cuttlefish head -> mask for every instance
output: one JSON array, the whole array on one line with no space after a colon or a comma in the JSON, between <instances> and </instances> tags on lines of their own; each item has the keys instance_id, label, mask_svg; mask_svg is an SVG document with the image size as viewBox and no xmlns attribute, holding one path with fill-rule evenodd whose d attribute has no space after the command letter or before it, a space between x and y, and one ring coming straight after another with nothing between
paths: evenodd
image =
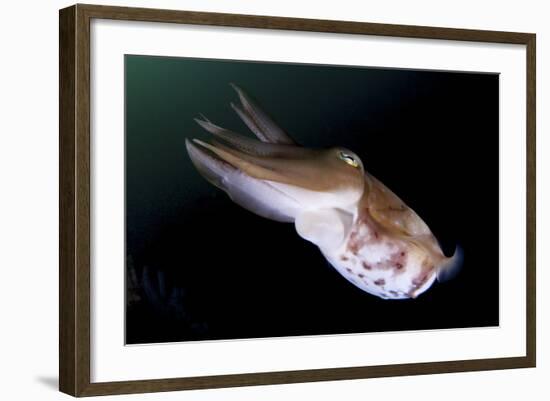
<instances>
[{"instance_id":1,"label":"cuttlefish head","mask_svg":"<svg viewBox=\"0 0 550 401\"><path fill-rule=\"evenodd\" d=\"M251 212L272 220L295 223L299 234L318 245L327 242L334 244L343 240L355 209L364 192L365 187L364 168L360 158L353 152L345 148L315 149L299 146L236 86L242 105L231 105L258 139L244 136L217 126L205 118L196 119L197 123L213 136L207 141L196 139L186 140L187 151L194 165L204 178L227 193L233 201ZM333 233L338 231L336 241ZM323 228L319 224L332 226Z\"/></svg>"}]
</instances>

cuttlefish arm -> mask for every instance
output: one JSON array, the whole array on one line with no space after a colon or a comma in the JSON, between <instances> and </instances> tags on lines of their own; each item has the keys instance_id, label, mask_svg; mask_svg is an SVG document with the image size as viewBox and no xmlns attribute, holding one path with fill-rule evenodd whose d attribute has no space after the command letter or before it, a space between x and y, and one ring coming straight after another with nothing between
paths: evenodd
<instances>
[{"instance_id":1,"label":"cuttlefish arm","mask_svg":"<svg viewBox=\"0 0 550 401\"><path fill-rule=\"evenodd\" d=\"M425 223L391 191L375 178L366 172L359 157L345 148L310 149L299 146L241 89L232 84L242 104L230 104L246 125L256 135L257 140L220 127L205 118L196 119L197 124L214 137L208 142L197 139L186 140L187 151L197 170L211 183L226 192L233 201L249 211L268 219L294 223L298 234L305 239L317 245L326 258L343 276L365 291L384 298L403 298L416 296L429 287L438 273L455 271L461 251L452 258L445 257L436 240ZM392 263L399 267L399 275L388 275L388 267ZM383 289L373 289L369 284L384 282ZM411 284L406 288L407 282L403 277L403 272L409 272ZM396 249L405 256L397 261ZM371 271L358 270L367 265ZM383 280L378 276L384 272Z\"/></svg>"},{"instance_id":2,"label":"cuttlefish arm","mask_svg":"<svg viewBox=\"0 0 550 401\"><path fill-rule=\"evenodd\" d=\"M294 200L279 191L267 182L254 179L231 164L218 157L212 152L208 152L208 146L202 142L186 140L187 151L193 163L199 172L212 184L225 191L234 202L262 217L281 222L293 222L295 211L299 206Z\"/></svg>"},{"instance_id":3,"label":"cuttlefish arm","mask_svg":"<svg viewBox=\"0 0 550 401\"><path fill-rule=\"evenodd\" d=\"M261 141L270 143L295 145L294 140L281 128L241 89L237 85L230 84L237 93L241 102L241 106L231 102L231 106L236 112L248 127Z\"/></svg>"}]
</instances>

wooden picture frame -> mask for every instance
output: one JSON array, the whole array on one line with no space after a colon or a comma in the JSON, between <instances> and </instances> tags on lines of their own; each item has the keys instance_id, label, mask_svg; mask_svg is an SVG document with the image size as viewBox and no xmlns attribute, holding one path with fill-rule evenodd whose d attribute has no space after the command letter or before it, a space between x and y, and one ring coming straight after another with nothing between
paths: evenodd
<instances>
[{"instance_id":1,"label":"wooden picture frame","mask_svg":"<svg viewBox=\"0 0 550 401\"><path fill-rule=\"evenodd\" d=\"M78 4L59 11L60 47L60 121L60 201L59 206L60 222L59 365L59 391L75 396L87 396L256 385L351 379L534 367L536 359L535 268L535 50L536 34L351 22L244 15L86 5ZM101 19L215 26L334 33L459 41L466 41L524 45L526 49L526 145L527 149L526 236L526 356L443 361L437 362L270 372L109 382L91 382L90 281L90 90L90 23L92 19Z\"/></svg>"}]
</instances>

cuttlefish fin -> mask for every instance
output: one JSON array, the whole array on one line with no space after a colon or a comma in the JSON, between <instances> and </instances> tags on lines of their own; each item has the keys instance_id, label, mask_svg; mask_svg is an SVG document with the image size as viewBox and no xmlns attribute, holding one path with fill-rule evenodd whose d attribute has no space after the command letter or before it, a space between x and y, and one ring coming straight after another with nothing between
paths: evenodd
<instances>
[{"instance_id":1,"label":"cuttlefish fin","mask_svg":"<svg viewBox=\"0 0 550 401\"><path fill-rule=\"evenodd\" d=\"M457 244L453 256L446 259L437 269L437 278L439 282L445 282L451 280L456 277L462 268L464 261L464 252L461 246Z\"/></svg>"},{"instance_id":2,"label":"cuttlefish fin","mask_svg":"<svg viewBox=\"0 0 550 401\"><path fill-rule=\"evenodd\" d=\"M238 105L231 103L231 106L248 127L261 141L276 144L285 144L292 145L296 142L268 116L243 90L234 84L230 84L237 93L240 99L241 105Z\"/></svg>"},{"instance_id":3,"label":"cuttlefish fin","mask_svg":"<svg viewBox=\"0 0 550 401\"><path fill-rule=\"evenodd\" d=\"M411 236L416 237L430 234L430 230L423 220L394 193L377 179L371 175L367 175L367 179L369 183L369 190L367 197L370 212L375 221L381 225L390 232L397 235Z\"/></svg>"},{"instance_id":4,"label":"cuttlefish fin","mask_svg":"<svg viewBox=\"0 0 550 401\"><path fill-rule=\"evenodd\" d=\"M297 216L295 222L295 227L298 234L303 238L315 244L320 248L324 250L336 249L341 246L348 234L353 222L353 216L347 212L334 208L328 208L300 212Z\"/></svg>"}]
</instances>

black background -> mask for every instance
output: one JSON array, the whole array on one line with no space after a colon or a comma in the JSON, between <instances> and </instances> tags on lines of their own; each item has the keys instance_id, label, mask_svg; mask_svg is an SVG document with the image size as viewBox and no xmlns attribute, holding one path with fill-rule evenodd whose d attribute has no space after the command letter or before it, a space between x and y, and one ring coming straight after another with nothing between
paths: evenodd
<instances>
[{"instance_id":1,"label":"black background","mask_svg":"<svg viewBox=\"0 0 550 401\"><path fill-rule=\"evenodd\" d=\"M268 337L489 326L498 325L499 276L498 117L499 82L497 74L484 74L205 60L135 56L126 56L126 199L127 295L126 340L129 344L174 341ZM191 120L202 112L220 126L251 135L228 105L238 98L227 83L238 83L301 144L312 147L345 146L360 155L367 171L376 176L419 214L443 245L446 254L452 254L456 242L462 245L466 259L460 275L450 283L436 283L416 300L383 300L361 291L338 274L314 246L297 236L293 225L269 221L244 210L201 177L189 161L184 144L185 137L209 137Z\"/></svg>"}]
</instances>

